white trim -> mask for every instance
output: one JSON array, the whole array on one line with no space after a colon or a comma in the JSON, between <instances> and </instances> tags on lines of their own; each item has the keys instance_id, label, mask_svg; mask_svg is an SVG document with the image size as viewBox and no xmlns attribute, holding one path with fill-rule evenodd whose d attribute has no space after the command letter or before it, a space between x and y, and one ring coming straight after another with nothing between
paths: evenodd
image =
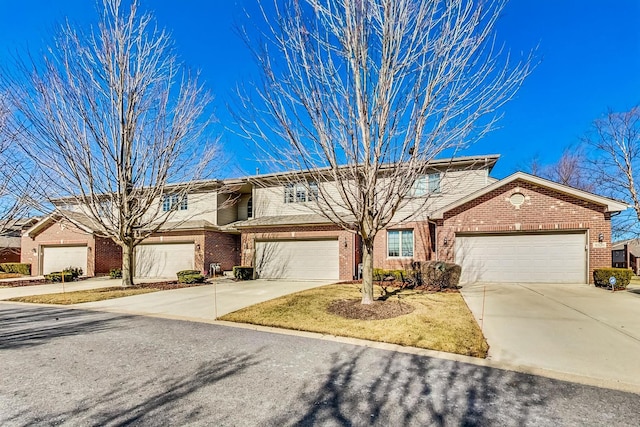
<instances>
[{"instance_id":1,"label":"white trim","mask_svg":"<svg viewBox=\"0 0 640 427\"><path fill-rule=\"evenodd\" d=\"M628 209L629 205L623 202L597 195L541 178L522 172L517 172L501 180L495 182L446 206L434 212L430 217L432 219L442 219L445 213L468 202L514 181L519 179L566 194L607 207L607 212L619 212Z\"/></svg>"}]
</instances>

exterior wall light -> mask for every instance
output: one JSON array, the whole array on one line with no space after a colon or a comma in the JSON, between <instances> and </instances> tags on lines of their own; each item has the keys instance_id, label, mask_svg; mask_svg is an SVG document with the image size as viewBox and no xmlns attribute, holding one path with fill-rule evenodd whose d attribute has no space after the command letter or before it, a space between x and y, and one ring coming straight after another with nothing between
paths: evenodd
<instances>
[{"instance_id":1,"label":"exterior wall light","mask_svg":"<svg viewBox=\"0 0 640 427\"><path fill-rule=\"evenodd\" d=\"M446 246L448 243L448 239L445 237L443 241L443 245Z\"/></svg>"},{"instance_id":2,"label":"exterior wall light","mask_svg":"<svg viewBox=\"0 0 640 427\"><path fill-rule=\"evenodd\" d=\"M605 241L604 240L604 236L603 233L599 233L598 237L598 241L601 242Z\"/></svg>"}]
</instances>

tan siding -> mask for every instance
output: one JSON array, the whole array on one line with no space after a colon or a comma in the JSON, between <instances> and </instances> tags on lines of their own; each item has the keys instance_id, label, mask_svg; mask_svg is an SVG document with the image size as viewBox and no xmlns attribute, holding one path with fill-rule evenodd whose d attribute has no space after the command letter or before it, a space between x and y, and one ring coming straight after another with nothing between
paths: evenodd
<instances>
[{"instance_id":1,"label":"tan siding","mask_svg":"<svg viewBox=\"0 0 640 427\"><path fill-rule=\"evenodd\" d=\"M427 219L430 213L482 188L488 185L488 175L486 170L465 170L463 171L450 171L445 173L441 182L441 189L440 193L431 195L426 200L423 198L417 198L408 201L408 203L399 210L394 217L394 222L398 222L408 217L413 220L419 221Z\"/></svg>"},{"instance_id":2,"label":"tan siding","mask_svg":"<svg viewBox=\"0 0 640 427\"><path fill-rule=\"evenodd\" d=\"M251 196L251 194L242 194L239 198L237 203L238 217L237 219L243 221L248 219L248 202Z\"/></svg>"},{"instance_id":3,"label":"tan siding","mask_svg":"<svg viewBox=\"0 0 640 427\"><path fill-rule=\"evenodd\" d=\"M218 194L217 197L217 222L214 223L217 225L225 225L234 222L238 219L238 205L234 199L235 196L226 194Z\"/></svg>"}]
</instances>

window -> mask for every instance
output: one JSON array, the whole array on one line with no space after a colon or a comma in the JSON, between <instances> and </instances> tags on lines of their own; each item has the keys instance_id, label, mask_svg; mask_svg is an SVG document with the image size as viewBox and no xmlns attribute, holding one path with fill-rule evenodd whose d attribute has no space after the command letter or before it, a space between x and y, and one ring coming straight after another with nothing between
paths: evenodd
<instances>
[{"instance_id":1,"label":"window","mask_svg":"<svg viewBox=\"0 0 640 427\"><path fill-rule=\"evenodd\" d=\"M294 201L294 196L295 192L294 185L292 184L286 184L284 190L284 203L293 203Z\"/></svg>"},{"instance_id":2,"label":"window","mask_svg":"<svg viewBox=\"0 0 640 427\"><path fill-rule=\"evenodd\" d=\"M247 216L248 218L252 218L253 208L252 196L251 198L250 196L247 202Z\"/></svg>"},{"instance_id":3,"label":"window","mask_svg":"<svg viewBox=\"0 0 640 427\"><path fill-rule=\"evenodd\" d=\"M414 182L411 193L411 195L416 197L423 196L430 194L435 194L440 193L440 184L441 178L440 173L431 173L431 174L419 176Z\"/></svg>"},{"instance_id":4,"label":"window","mask_svg":"<svg viewBox=\"0 0 640 427\"><path fill-rule=\"evenodd\" d=\"M387 232L388 257L413 257L413 230L391 230Z\"/></svg>"},{"instance_id":5,"label":"window","mask_svg":"<svg viewBox=\"0 0 640 427\"><path fill-rule=\"evenodd\" d=\"M440 173L433 173L428 175L428 192L431 193L440 193L440 182L441 180Z\"/></svg>"},{"instance_id":6,"label":"window","mask_svg":"<svg viewBox=\"0 0 640 427\"><path fill-rule=\"evenodd\" d=\"M163 195L162 204L162 208L165 213L172 210L188 210L188 201L186 193L181 197L176 194L169 194L167 195Z\"/></svg>"},{"instance_id":7,"label":"window","mask_svg":"<svg viewBox=\"0 0 640 427\"><path fill-rule=\"evenodd\" d=\"M318 199L318 187L317 183L313 182L308 182L310 183L286 184L284 188L284 203L301 203L315 201Z\"/></svg>"}]
</instances>

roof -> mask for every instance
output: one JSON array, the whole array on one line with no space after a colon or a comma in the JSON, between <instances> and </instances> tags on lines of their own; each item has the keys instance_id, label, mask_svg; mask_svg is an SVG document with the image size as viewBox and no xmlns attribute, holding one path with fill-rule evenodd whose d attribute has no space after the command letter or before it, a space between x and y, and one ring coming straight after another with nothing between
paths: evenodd
<instances>
[{"instance_id":1,"label":"roof","mask_svg":"<svg viewBox=\"0 0 640 427\"><path fill-rule=\"evenodd\" d=\"M491 171L501 156L497 154L487 154L489 155L465 156L437 159L430 160L427 164L435 168L447 166L452 167L463 167L477 165L481 165ZM281 178L292 177L296 177L310 173L319 172L330 171L332 167L325 167L307 170L279 172L262 174L251 175L246 177L224 180L224 182L230 184L250 181L267 181ZM381 170L389 169L395 166L393 163L382 166ZM346 168L350 166L344 165L339 168Z\"/></svg>"},{"instance_id":2,"label":"roof","mask_svg":"<svg viewBox=\"0 0 640 427\"><path fill-rule=\"evenodd\" d=\"M505 178L497 181L485 187L435 211L430 217L432 219L442 219L444 214L453 209L463 205L516 180L522 180L544 187L584 200L607 207L607 212L619 212L627 209L629 205L623 202L591 193L535 176L522 172L517 172Z\"/></svg>"},{"instance_id":3,"label":"roof","mask_svg":"<svg viewBox=\"0 0 640 427\"><path fill-rule=\"evenodd\" d=\"M635 256L640 256L640 238L631 238L633 239L628 239L620 241L614 242L613 241L611 249L614 250L623 250L625 245L627 245L628 251Z\"/></svg>"},{"instance_id":4,"label":"roof","mask_svg":"<svg viewBox=\"0 0 640 427\"><path fill-rule=\"evenodd\" d=\"M45 216L24 232L25 235L32 237L51 223L59 220L64 217L73 223L79 228L84 231L91 234L92 234L99 229L94 222L86 215L78 212L64 211L64 215L58 211Z\"/></svg>"},{"instance_id":5,"label":"roof","mask_svg":"<svg viewBox=\"0 0 640 427\"><path fill-rule=\"evenodd\" d=\"M268 227L290 225L308 225L333 224L333 222L324 216L319 214L301 214L297 215L267 216L229 224L238 229L261 227Z\"/></svg>"}]
</instances>

